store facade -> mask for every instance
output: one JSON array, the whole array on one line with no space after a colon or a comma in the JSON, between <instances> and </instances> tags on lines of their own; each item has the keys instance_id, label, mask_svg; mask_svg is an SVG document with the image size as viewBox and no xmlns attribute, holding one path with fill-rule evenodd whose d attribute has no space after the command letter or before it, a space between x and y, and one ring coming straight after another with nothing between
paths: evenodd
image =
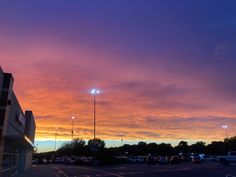
<instances>
[{"instance_id":1,"label":"store facade","mask_svg":"<svg viewBox=\"0 0 236 177\"><path fill-rule=\"evenodd\" d=\"M17 172L21 173L28 169L31 165L32 161L32 155L35 149L34 142L36 125L35 124L34 116L32 111L23 111L20 105L14 92L13 87L14 80L12 74L8 73L4 73L0 67L0 90L1 88L0 97L0 139L1 137L0 146L0 155L1 173L8 173L11 175Z\"/></svg>"}]
</instances>

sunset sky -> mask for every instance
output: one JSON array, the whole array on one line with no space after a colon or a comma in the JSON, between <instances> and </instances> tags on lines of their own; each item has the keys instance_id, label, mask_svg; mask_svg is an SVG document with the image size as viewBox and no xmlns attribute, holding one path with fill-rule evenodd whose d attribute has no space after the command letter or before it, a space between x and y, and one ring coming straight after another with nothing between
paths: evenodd
<instances>
[{"instance_id":1,"label":"sunset sky","mask_svg":"<svg viewBox=\"0 0 236 177\"><path fill-rule=\"evenodd\" d=\"M13 87L23 109L33 109L37 125L36 139L42 151L55 147L48 142L53 143L55 136L55 127L58 127L58 140L71 140L71 116L75 116L74 125L75 137L86 139L93 138L93 98L90 93L91 88L101 89L101 94L97 96L97 136L110 143L115 140L120 141L122 134L125 141L130 143L138 141L175 142L182 140L191 141L205 141L222 140L226 135L221 126L227 124L229 137L236 134L236 1L232 0L147 0L33 0L1 0L0 5L0 64L5 72L12 72L15 80Z\"/></svg>"}]
</instances>

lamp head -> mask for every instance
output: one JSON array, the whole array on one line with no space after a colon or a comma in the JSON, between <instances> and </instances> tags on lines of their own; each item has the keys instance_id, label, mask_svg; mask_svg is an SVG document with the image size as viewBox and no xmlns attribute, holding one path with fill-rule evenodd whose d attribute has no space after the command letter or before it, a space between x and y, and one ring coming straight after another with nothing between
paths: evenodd
<instances>
[{"instance_id":1,"label":"lamp head","mask_svg":"<svg viewBox=\"0 0 236 177\"><path fill-rule=\"evenodd\" d=\"M222 125L221 127L225 129L229 128L228 127L227 125Z\"/></svg>"},{"instance_id":2,"label":"lamp head","mask_svg":"<svg viewBox=\"0 0 236 177\"><path fill-rule=\"evenodd\" d=\"M100 92L100 91L96 89L92 89L90 93L94 95L101 93Z\"/></svg>"}]
</instances>

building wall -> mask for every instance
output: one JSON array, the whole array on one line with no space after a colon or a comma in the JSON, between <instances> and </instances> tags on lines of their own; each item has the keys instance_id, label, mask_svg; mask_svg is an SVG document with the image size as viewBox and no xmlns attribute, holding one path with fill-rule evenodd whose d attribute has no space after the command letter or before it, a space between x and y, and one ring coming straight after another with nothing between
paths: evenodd
<instances>
[{"instance_id":1,"label":"building wall","mask_svg":"<svg viewBox=\"0 0 236 177\"><path fill-rule=\"evenodd\" d=\"M36 127L35 120L33 114L33 112L31 111L25 111L26 125L25 130L25 134L34 144L35 135L35 131Z\"/></svg>"},{"instance_id":2,"label":"building wall","mask_svg":"<svg viewBox=\"0 0 236 177\"><path fill-rule=\"evenodd\" d=\"M11 97L12 105L11 103L9 114L8 123L6 133L7 136L14 136L21 135L23 136L24 134L26 122L26 119L24 114L16 97L14 93L13 93Z\"/></svg>"},{"instance_id":3,"label":"building wall","mask_svg":"<svg viewBox=\"0 0 236 177\"><path fill-rule=\"evenodd\" d=\"M2 138L3 140L2 133L2 125L0 125L0 165L2 164L3 154L3 149ZM3 79L3 75L4 77L2 69L0 66L0 100L1 98L1 94ZM0 108L0 122L2 122L2 121L4 118L3 110ZM0 173L1 171L1 165L0 167ZM3 123L0 123L1 124Z\"/></svg>"},{"instance_id":4,"label":"building wall","mask_svg":"<svg viewBox=\"0 0 236 177\"><path fill-rule=\"evenodd\" d=\"M1 173L3 155L4 149L4 140L3 135L4 137L7 128L9 113L11 103L11 99L13 83L13 78L11 74L7 73L3 73L1 69L1 76L0 99L0 171Z\"/></svg>"},{"instance_id":5,"label":"building wall","mask_svg":"<svg viewBox=\"0 0 236 177\"><path fill-rule=\"evenodd\" d=\"M3 81L3 76L4 78L3 72L0 66L0 100L1 98L2 87ZM2 122L4 118L4 114L2 109L0 107L0 122ZM0 123L0 139L1 141L2 133L2 126L1 128L2 124L1 126L2 123Z\"/></svg>"},{"instance_id":6,"label":"building wall","mask_svg":"<svg viewBox=\"0 0 236 177\"><path fill-rule=\"evenodd\" d=\"M31 167L32 163L32 157L33 151L29 149L20 149L19 151L20 157L19 155L18 171L19 173L23 173L28 169Z\"/></svg>"},{"instance_id":7,"label":"building wall","mask_svg":"<svg viewBox=\"0 0 236 177\"><path fill-rule=\"evenodd\" d=\"M24 170L26 170L31 167L32 163L32 159L33 151L31 150L27 150L26 153L25 165Z\"/></svg>"},{"instance_id":8,"label":"building wall","mask_svg":"<svg viewBox=\"0 0 236 177\"><path fill-rule=\"evenodd\" d=\"M2 88L3 78L4 77L3 72L1 66L0 69L0 88ZM0 92L0 98L1 96L1 90Z\"/></svg>"},{"instance_id":9,"label":"building wall","mask_svg":"<svg viewBox=\"0 0 236 177\"><path fill-rule=\"evenodd\" d=\"M0 173L1 171L2 158L4 149L10 149L14 151L19 153L18 170L19 172L23 172L31 166L32 160L32 154L35 148L33 143L35 136L35 129L36 127L32 111L26 111L25 114L22 110L17 98L12 89L13 85L13 79L12 75L8 73L4 73L0 66Z\"/></svg>"},{"instance_id":10,"label":"building wall","mask_svg":"<svg viewBox=\"0 0 236 177\"><path fill-rule=\"evenodd\" d=\"M35 148L31 145L34 143L35 133L35 124L34 117L32 111L26 111L25 113L23 112L19 103L14 93L12 95L12 104L10 108L10 110L7 128L5 136L6 145L10 148L19 153L18 172L20 173L24 173L24 171L31 167L32 163L32 156L34 149ZM26 137L31 141L31 142L26 141ZM14 140L15 138L15 144L14 142L13 144Z\"/></svg>"}]
</instances>

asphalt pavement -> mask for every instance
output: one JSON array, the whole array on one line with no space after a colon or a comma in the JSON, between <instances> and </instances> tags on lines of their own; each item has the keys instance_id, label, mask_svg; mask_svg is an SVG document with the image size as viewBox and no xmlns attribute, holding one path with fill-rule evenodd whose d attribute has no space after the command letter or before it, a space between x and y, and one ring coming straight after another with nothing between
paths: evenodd
<instances>
[{"instance_id":1,"label":"asphalt pavement","mask_svg":"<svg viewBox=\"0 0 236 177\"><path fill-rule=\"evenodd\" d=\"M236 165L224 166L217 163L211 162L207 162L200 164L193 164L189 163L177 165L157 165L135 164L127 164L116 166L102 166L94 167L80 166L58 165L54 165L34 166L29 170L23 176L18 175L17 177L236 177Z\"/></svg>"},{"instance_id":2,"label":"asphalt pavement","mask_svg":"<svg viewBox=\"0 0 236 177\"><path fill-rule=\"evenodd\" d=\"M49 165L34 165L23 174L18 174L14 177L68 177L65 173L56 167Z\"/></svg>"}]
</instances>

